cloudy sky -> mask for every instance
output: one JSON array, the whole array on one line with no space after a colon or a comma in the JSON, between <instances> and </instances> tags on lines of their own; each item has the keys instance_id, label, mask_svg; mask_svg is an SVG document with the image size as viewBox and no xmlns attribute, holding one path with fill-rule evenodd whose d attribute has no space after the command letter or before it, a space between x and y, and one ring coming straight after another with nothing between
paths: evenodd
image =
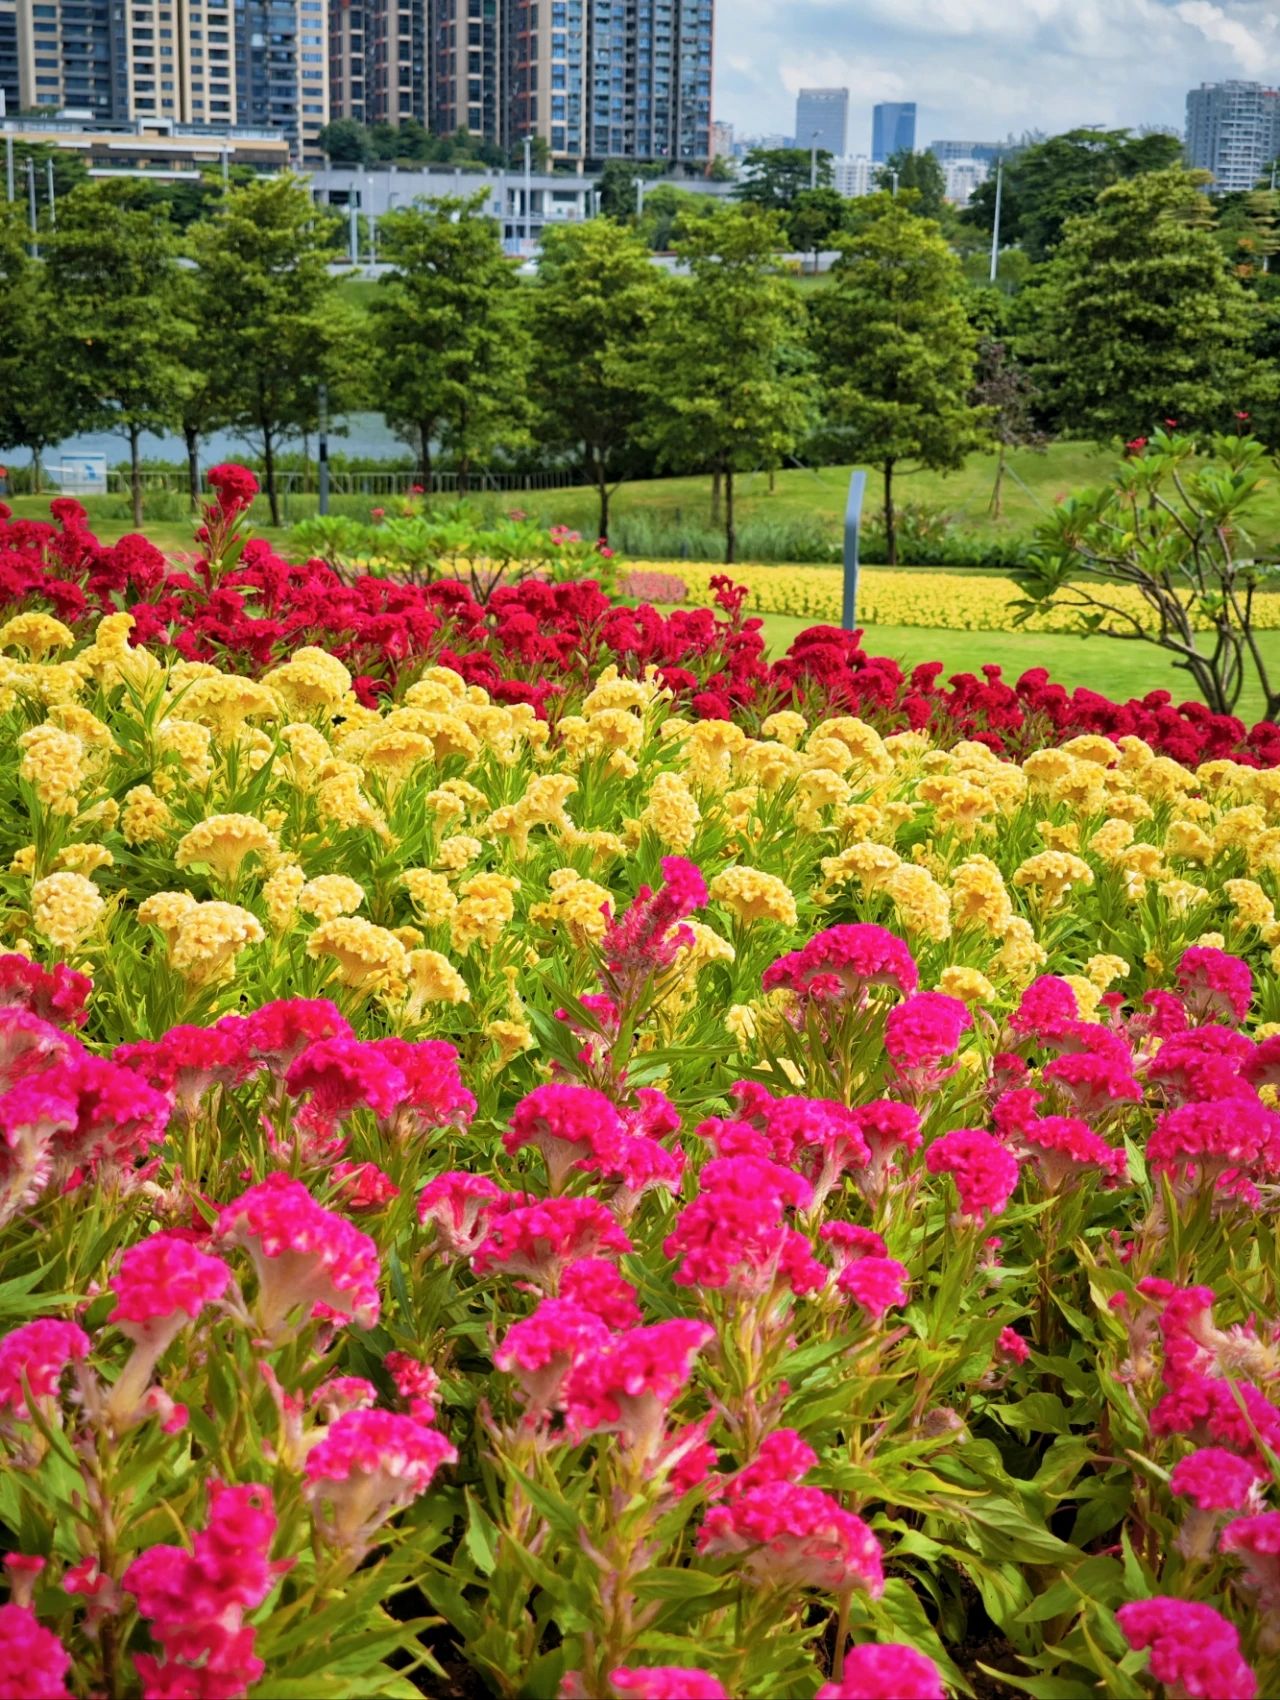
<instances>
[{"instance_id":1,"label":"cloudy sky","mask_svg":"<svg viewBox=\"0 0 1280 1700\"><path fill-rule=\"evenodd\" d=\"M1053 133L1078 124L1182 126L1186 90L1200 81L1233 77L1280 83L1280 4L1275 0L918 0L717 0L716 115L743 133L793 132L795 91L803 86L847 86L850 90L850 152L869 152L872 103L882 100L915 99L919 106L918 147L938 138L996 139L1031 128Z\"/></svg>"}]
</instances>

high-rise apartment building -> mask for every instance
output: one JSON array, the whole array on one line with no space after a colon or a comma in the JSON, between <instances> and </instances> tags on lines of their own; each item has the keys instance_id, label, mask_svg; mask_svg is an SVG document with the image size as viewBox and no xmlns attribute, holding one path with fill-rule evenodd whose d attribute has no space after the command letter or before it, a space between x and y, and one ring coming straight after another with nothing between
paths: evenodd
<instances>
[{"instance_id":1,"label":"high-rise apartment building","mask_svg":"<svg viewBox=\"0 0 1280 1700\"><path fill-rule=\"evenodd\" d=\"M1280 154L1280 91L1250 82L1231 80L1215 84L1205 83L1187 93L1186 158L1193 168L1206 170L1213 174L1214 188L1222 192L1252 189Z\"/></svg>"},{"instance_id":2,"label":"high-rise apartment building","mask_svg":"<svg viewBox=\"0 0 1280 1700\"><path fill-rule=\"evenodd\" d=\"M236 88L236 117L239 124L282 131L300 159L321 158L317 137L329 118L328 0L234 0Z\"/></svg>"},{"instance_id":3,"label":"high-rise apartment building","mask_svg":"<svg viewBox=\"0 0 1280 1700\"><path fill-rule=\"evenodd\" d=\"M236 119L233 10L231 0L128 0L117 8L122 38L123 113L117 115L137 119L165 119L178 123L232 124Z\"/></svg>"},{"instance_id":4,"label":"high-rise apartment building","mask_svg":"<svg viewBox=\"0 0 1280 1700\"><path fill-rule=\"evenodd\" d=\"M873 113L872 161L883 165L893 153L902 150L914 150L916 130L916 102L890 102L874 105Z\"/></svg>"},{"instance_id":5,"label":"high-rise apartment building","mask_svg":"<svg viewBox=\"0 0 1280 1700\"><path fill-rule=\"evenodd\" d=\"M830 154L835 159L846 155L848 122L849 92L848 88L813 88L800 90L797 97L795 134L797 147L807 149L815 147Z\"/></svg>"},{"instance_id":6,"label":"high-rise apartment building","mask_svg":"<svg viewBox=\"0 0 1280 1700\"><path fill-rule=\"evenodd\" d=\"M929 144L928 151L944 166L953 161L979 160L993 165L997 159L1012 152L1011 144L1005 143L958 140L935 140Z\"/></svg>"},{"instance_id":7,"label":"high-rise apartment building","mask_svg":"<svg viewBox=\"0 0 1280 1700\"><path fill-rule=\"evenodd\" d=\"M368 121L366 100L365 45L366 18L369 8L368 0L330 0L328 33L329 39L329 92L331 117L346 118L363 123Z\"/></svg>"},{"instance_id":8,"label":"high-rise apartment building","mask_svg":"<svg viewBox=\"0 0 1280 1700\"><path fill-rule=\"evenodd\" d=\"M542 137L552 160L573 160L583 157L587 118L588 0L507 0L505 27L506 55L505 67L506 83L504 145L514 149L527 137Z\"/></svg>"},{"instance_id":9,"label":"high-rise apartment building","mask_svg":"<svg viewBox=\"0 0 1280 1700\"><path fill-rule=\"evenodd\" d=\"M507 129L504 105L506 70L504 23L510 0L430 0L428 53L431 61L428 108L430 127L441 135L464 129L491 142L501 142ZM543 0L540 9L551 11L549 0Z\"/></svg>"},{"instance_id":10,"label":"high-rise apartment building","mask_svg":"<svg viewBox=\"0 0 1280 1700\"><path fill-rule=\"evenodd\" d=\"M706 161L710 156L713 0L589 0L589 122L584 155L593 162L621 156L654 161Z\"/></svg>"},{"instance_id":11,"label":"high-rise apartment building","mask_svg":"<svg viewBox=\"0 0 1280 1700\"><path fill-rule=\"evenodd\" d=\"M0 110L11 116L18 110L20 102L18 62L18 33L17 0L0 0Z\"/></svg>"},{"instance_id":12,"label":"high-rise apartment building","mask_svg":"<svg viewBox=\"0 0 1280 1700\"><path fill-rule=\"evenodd\" d=\"M74 108L92 113L95 118L108 119L127 115L127 69L124 45L124 0L22 0L17 9L16 35L18 67L19 107Z\"/></svg>"}]
</instances>

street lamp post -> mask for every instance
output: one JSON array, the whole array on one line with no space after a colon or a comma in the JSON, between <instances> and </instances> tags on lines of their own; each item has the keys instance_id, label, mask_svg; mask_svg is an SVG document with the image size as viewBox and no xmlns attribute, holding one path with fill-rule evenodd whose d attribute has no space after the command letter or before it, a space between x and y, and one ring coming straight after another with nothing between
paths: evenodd
<instances>
[{"instance_id":1,"label":"street lamp post","mask_svg":"<svg viewBox=\"0 0 1280 1700\"><path fill-rule=\"evenodd\" d=\"M998 276L999 240L1002 200L1002 160L997 160L996 193L995 197L989 279L992 285L996 284Z\"/></svg>"},{"instance_id":2,"label":"street lamp post","mask_svg":"<svg viewBox=\"0 0 1280 1700\"><path fill-rule=\"evenodd\" d=\"M817 190L817 158L818 152L817 143L821 136L821 131L815 131L811 133L810 160L810 190Z\"/></svg>"},{"instance_id":3,"label":"street lamp post","mask_svg":"<svg viewBox=\"0 0 1280 1700\"><path fill-rule=\"evenodd\" d=\"M643 178L638 177L633 180L636 191L636 213L637 223L641 222L643 214L645 183Z\"/></svg>"},{"instance_id":4,"label":"street lamp post","mask_svg":"<svg viewBox=\"0 0 1280 1700\"><path fill-rule=\"evenodd\" d=\"M532 186L531 182L532 164L532 137L528 135L523 139L524 173L524 232L526 248L530 247L532 242Z\"/></svg>"}]
</instances>

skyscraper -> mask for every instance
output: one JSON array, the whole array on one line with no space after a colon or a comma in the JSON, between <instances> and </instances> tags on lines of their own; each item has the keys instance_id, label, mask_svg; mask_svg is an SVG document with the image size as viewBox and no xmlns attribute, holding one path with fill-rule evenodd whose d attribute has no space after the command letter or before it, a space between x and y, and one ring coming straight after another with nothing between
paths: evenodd
<instances>
[{"instance_id":1,"label":"skyscraper","mask_svg":"<svg viewBox=\"0 0 1280 1700\"><path fill-rule=\"evenodd\" d=\"M236 117L239 124L276 129L286 135L300 159L320 158L318 133L329 120L327 21L327 0L235 0L236 70Z\"/></svg>"},{"instance_id":2,"label":"skyscraper","mask_svg":"<svg viewBox=\"0 0 1280 1700\"><path fill-rule=\"evenodd\" d=\"M329 0L329 88L331 117L367 122L365 45L366 41L366 16L371 0Z\"/></svg>"},{"instance_id":3,"label":"skyscraper","mask_svg":"<svg viewBox=\"0 0 1280 1700\"><path fill-rule=\"evenodd\" d=\"M814 146L836 158L844 157L847 145L849 90L845 88L800 89L797 97L795 133L797 148L808 149Z\"/></svg>"},{"instance_id":4,"label":"skyscraper","mask_svg":"<svg viewBox=\"0 0 1280 1700\"><path fill-rule=\"evenodd\" d=\"M588 84L590 101L585 156L592 160L625 157L656 161L705 162L710 156L713 0L588 0Z\"/></svg>"},{"instance_id":5,"label":"skyscraper","mask_svg":"<svg viewBox=\"0 0 1280 1700\"><path fill-rule=\"evenodd\" d=\"M20 105L18 59L18 25L16 0L0 0L0 110L12 116Z\"/></svg>"},{"instance_id":6,"label":"skyscraper","mask_svg":"<svg viewBox=\"0 0 1280 1700\"><path fill-rule=\"evenodd\" d=\"M882 165L894 153L900 150L915 150L916 103L891 102L874 105L873 113L872 161Z\"/></svg>"},{"instance_id":7,"label":"skyscraper","mask_svg":"<svg viewBox=\"0 0 1280 1700\"><path fill-rule=\"evenodd\" d=\"M125 53L123 6L107 0L63 0L37 5L25 0L17 7L18 104L22 107L72 107L91 112L96 119L128 117L128 77Z\"/></svg>"},{"instance_id":8,"label":"skyscraper","mask_svg":"<svg viewBox=\"0 0 1280 1700\"><path fill-rule=\"evenodd\" d=\"M428 104L430 127L438 134L450 134L461 128L496 144L504 134L503 92L506 81L504 55L504 17L511 0L429 0L430 97ZM542 0L543 8L551 10L548 0Z\"/></svg>"},{"instance_id":9,"label":"skyscraper","mask_svg":"<svg viewBox=\"0 0 1280 1700\"><path fill-rule=\"evenodd\" d=\"M1251 190L1280 154L1280 91L1255 83L1231 80L1216 84L1205 83L1187 93L1186 157L1191 167L1211 171L1217 191Z\"/></svg>"},{"instance_id":10,"label":"skyscraper","mask_svg":"<svg viewBox=\"0 0 1280 1700\"><path fill-rule=\"evenodd\" d=\"M583 155L587 109L587 0L508 0L506 31L506 146L515 151L526 137L542 137L553 160L578 159Z\"/></svg>"}]
</instances>

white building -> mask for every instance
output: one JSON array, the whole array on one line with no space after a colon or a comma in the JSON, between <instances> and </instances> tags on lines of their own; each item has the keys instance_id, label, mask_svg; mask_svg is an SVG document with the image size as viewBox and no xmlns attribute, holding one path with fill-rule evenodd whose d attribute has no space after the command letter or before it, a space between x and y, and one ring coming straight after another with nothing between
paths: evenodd
<instances>
[{"instance_id":1,"label":"white building","mask_svg":"<svg viewBox=\"0 0 1280 1700\"><path fill-rule=\"evenodd\" d=\"M843 198L860 198L875 192L876 188L875 174L876 168L867 155L843 156L832 161L832 185Z\"/></svg>"},{"instance_id":2,"label":"white building","mask_svg":"<svg viewBox=\"0 0 1280 1700\"><path fill-rule=\"evenodd\" d=\"M967 206L976 188L991 175L990 161L978 158L956 158L941 161L945 180L944 197L947 202L959 208Z\"/></svg>"}]
</instances>

